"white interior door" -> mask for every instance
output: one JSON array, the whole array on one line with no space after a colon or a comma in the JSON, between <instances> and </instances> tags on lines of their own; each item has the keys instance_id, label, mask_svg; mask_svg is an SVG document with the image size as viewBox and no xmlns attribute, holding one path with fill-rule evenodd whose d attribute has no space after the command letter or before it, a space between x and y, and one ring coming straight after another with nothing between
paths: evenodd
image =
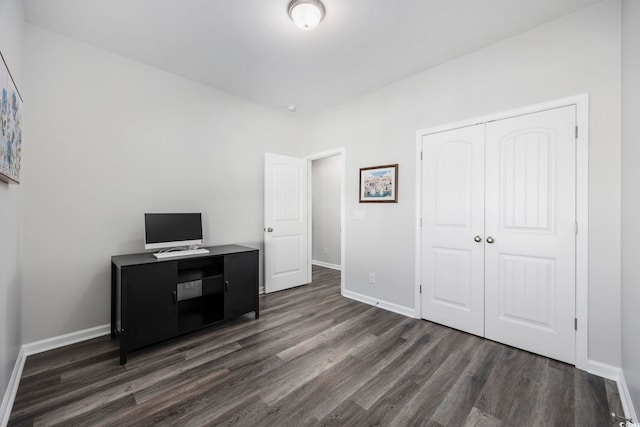
<instances>
[{"instance_id":1,"label":"white interior door","mask_svg":"<svg viewBox=\"0 0 640 427\"><path fill-rule=\"evenodd\" d=\"M486 124L485 260L485 337L569 363L575 363L575 179L575 132L576 116L575 105L488 123Z\"/></svg>"},{"instance_id":2,"label":"white interior door","mask_svg":"<svg viewBox=\"0 0 640 427\"><path fill-rule=\"evenodd\" d=\"M484 208L484 124L481 124L430 135L423 137L422 216L422 318L478 335L484 336L484 252L483 248Z\"/></svg>"},{"instance_id":3,"label":"white interior door","mask_svg":"<svg viewBox=\"0 0 640 427\"><path fill-rule=\"evenodd\" d=\"M265 293L273 292L293 287L307 283L308 279L308 212L307 177L308 169L308 160L286 156L267 153L265 157L265 197L264 208L265 218L264 222L265 266Z\"/></svg>"}]
</instances>

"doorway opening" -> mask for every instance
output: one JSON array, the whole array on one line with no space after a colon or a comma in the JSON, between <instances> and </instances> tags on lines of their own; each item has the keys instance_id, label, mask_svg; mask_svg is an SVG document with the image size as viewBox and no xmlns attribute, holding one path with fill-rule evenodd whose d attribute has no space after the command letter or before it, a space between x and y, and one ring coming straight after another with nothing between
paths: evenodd
<instances>
[{"instance_id":1,"label":"doorway opening","mask_svg":"<svg viewBox=\"0 0 640 427\"><path fill-rule=\"evenodd\" d=\"M341 274L341 293L344 292L345 264L344 205L344 173L345 169L344 148L337 149L311 155L306 157L309 161L308 183L309 205L308 238L309 281L311 281L312 265L339 270Z\"/></svg>"}]
</instances>

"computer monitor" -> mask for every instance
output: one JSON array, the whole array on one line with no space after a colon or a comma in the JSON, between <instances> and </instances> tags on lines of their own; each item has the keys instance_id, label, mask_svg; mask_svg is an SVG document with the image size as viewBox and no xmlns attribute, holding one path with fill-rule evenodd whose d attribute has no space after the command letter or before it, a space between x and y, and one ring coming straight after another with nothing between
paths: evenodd
<instances>
[{"instance_id":1,"label":"computer monitor","mask_svg":"<svg viewBox=\"0 0 640 427\"><path fill-rule=\"evenodd\" d=\"M201 213L145 213L145 249L155 249L172 248L182 246L190 246L203 244L202 220Z\"/></svg>"}]
</instances>

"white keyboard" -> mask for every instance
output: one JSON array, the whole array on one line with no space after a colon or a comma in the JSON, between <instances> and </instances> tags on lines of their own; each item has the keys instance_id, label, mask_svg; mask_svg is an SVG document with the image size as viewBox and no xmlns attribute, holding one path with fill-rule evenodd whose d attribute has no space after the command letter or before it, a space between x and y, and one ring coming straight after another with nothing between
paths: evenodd
<instances>
[{"instance_id":1,"label":"white keyboard","mask_svg":"<svg viewBox=\"0 0 640 427\"><path fill-rule=\"evenodd\" d=\"M201 254L205 254L210 253L208 249L201 248L199 249L191 249L187 250L171 251L154 253L153 255L158 259L168 258L173 257L185 256Z\"/></svg>"}]
</instances>

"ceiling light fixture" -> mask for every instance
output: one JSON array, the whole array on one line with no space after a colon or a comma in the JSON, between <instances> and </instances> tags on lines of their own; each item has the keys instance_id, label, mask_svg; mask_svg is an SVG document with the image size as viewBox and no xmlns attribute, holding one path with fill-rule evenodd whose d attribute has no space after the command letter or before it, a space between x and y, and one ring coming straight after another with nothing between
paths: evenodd
<instances>
[{"instance_id":1,"label":"ceiling light fixture","mask_svg":"<svg viewBox=\"0 0 640 427\"><path fill-rule=\"evenodd\" d=\"M320 22L324 17L325 13L325 9L322 3L318 0L292 0L288 7L288 13L295 25L304 30L311 30L318 26Z\"/></svg>"}]
</instances>

